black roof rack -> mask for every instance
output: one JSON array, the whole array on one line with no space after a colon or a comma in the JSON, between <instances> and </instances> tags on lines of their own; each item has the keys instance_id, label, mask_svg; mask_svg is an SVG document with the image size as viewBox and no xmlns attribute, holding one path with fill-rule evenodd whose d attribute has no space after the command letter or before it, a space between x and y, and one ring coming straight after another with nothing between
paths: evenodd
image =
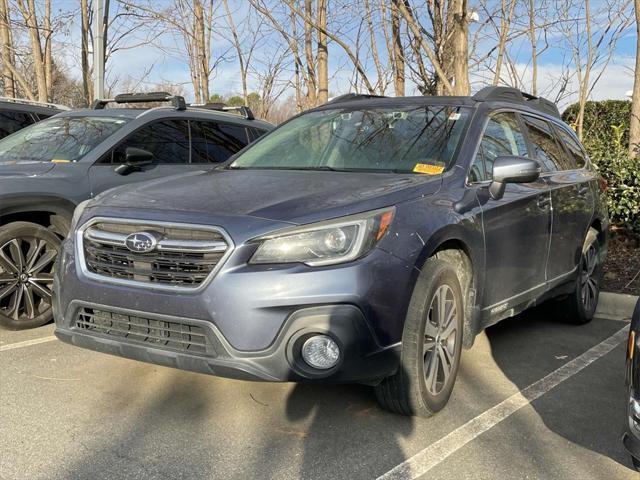
<instances>
[{"instance_id":1,"label":"black roof rack","mask_svg":"<svg viewBox=\"0 0 640 480\"><path fill-rule=\"evenodd\" d=\"M516 88L503 86L489 86L483 88L472 97L474 100L482 102L487 101L501 101L524 104L546 114L559 118L561 118L558 108L554 103L547 99L522 92Z\"/></svg>"},{"instance_id":2,"label":"black roof rack","mask_svg":"<svg viewBox=\"0 0 640 480\"><path fill-rule=\"evenodd\" d=\"M128 103L165 102L170 102L176 110L186 110L186 103L184 97L177 95L173 95L167 92L151 92L149 93L128 93L116 95L113 99L101 99L95 100L92 106L93 109L103 109L109 103L115 103L119 104Z\"/></svg>"},{"instance_id":3,"label":"black roof rack","mask_svg":"<svg viewBox=\"0 0 640 480\"><path fill-rule=\"evenodd\" d=\"M386 96L374 95L366 94L348 93L335 97L326 103L326 105L345 102L349 101L360 100L365 100L379 98L387 98Z\"/></svg>"},{"instance_id":4,"label":"black roof rack","mask_svg":"<svg viewBox=\"0 0 640 480\"><path fill-rule=\"evenodd\" d=\"M236 112L241 115L248 120L254 120L255 116L250 108L246 106L228 106L223 103L207 103L203 104L189 104L190 107L202 108L204 109L220 111L230 112Z\"/></svg>"}]
</instances>

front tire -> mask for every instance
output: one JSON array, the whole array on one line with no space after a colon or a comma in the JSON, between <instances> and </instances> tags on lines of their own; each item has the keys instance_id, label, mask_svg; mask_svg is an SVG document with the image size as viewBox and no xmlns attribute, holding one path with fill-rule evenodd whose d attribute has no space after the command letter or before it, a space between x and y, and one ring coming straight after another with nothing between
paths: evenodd
<instances>
[{"instance_id":1,"label":"front tire","mask_svg":"<svg viewBox=\"0 0 640 480\"><path fill-rule=\"evenodd\" d=\"M590 228L584 243L574 290L569 296L560 302L558 312L560 319L566 322L578 325L582 325L591 321L595 314L599 298L602 267L599 260L600 254L600 244L598 240L598 233L595 229Z\"/></svg>"},{"instance_id":2,"label":"front tire","mask_svg":"<svg viewBox=\"0 0 640 480\"><path fill-rule=\"evenodd\" d=\"M34 328L45 324L52 320L53 316L51 301L51 293L55 263L61 247L61 241L55 234L40 225L27 222L14 222L0 228L0 326L8 329L19 330Z\"/></svg>"},{"instance_id":3,"label":"front tire","mask_svg":"<svg viewBox=\"0 0 640 480\"><path fill-rule=\"evenodd\" d=\"M432 257L426 263L417 281L409 306L403 333L400 368L397 373L383 380L375 389L377 399L383 408L399 414L429 417L441 410L449 400L456 378L461 356L464 310L463 297L459 280L454 269L448 262Z\"/></svg>"}]
</instances>

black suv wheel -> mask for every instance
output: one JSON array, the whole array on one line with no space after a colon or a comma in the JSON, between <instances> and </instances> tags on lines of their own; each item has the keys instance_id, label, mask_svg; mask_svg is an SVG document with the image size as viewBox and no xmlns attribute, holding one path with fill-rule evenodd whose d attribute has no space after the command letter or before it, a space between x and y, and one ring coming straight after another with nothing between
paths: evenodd
<instances>
[{"instance_id":1,"label":"black suv wheel","mask_svg":"<svg viewBox=\"0 0 640 480\"><path fill-rule=\"evenodd\" d=\"M14 330L27 329L43 325L52 320L51 292L55 262L61 246L61 241L57 236L42 226L26 222L15 222L0 228L0 326Z\"/></svg>"},{"instance_id":2,"label":"black suv wheel","mask_svg":"<svg viewBox=\"0 0 640 480\"><path fill-rule=\"evenodd\" d=\"M395 413L428 417L443 409L451 394L456 378L461 355L464 309L460 284L454 268L448 262L431 257L424 266L415 287L409 307L403 333L401 365L398 372L393 376L386 379L376 387L376 395L382 407Z\"/></svg>"}]
</instances>

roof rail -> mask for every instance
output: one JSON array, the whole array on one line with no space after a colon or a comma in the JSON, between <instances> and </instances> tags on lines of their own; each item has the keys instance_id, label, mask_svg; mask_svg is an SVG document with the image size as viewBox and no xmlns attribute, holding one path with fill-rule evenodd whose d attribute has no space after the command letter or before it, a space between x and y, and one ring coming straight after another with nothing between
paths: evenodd
<instances>
[{"instance_id":1,"label":"roof rail","mask_svg":"<svg viewBox=\"0 0 640 480\"><path fill-rule=\"evenodd\" d=\"M518 89L512 87L500 86L487 86L482 89L471 97L475 100L480 102L487 101L501 101L524 104L546 114L559 118L561 118L558 108L554 103L547 99L522 92Z\"/></svg>"},{"instance_id":2,"label":"roof rail","mask_svg":"<svg viewBox=\"0 0 640 480\"><path fill-rule=\"evenodd\" d=\"M116 95L113 99L99 99L94 101L92 105L92 109L103 109L109 103L115 103L119 104L128 103L165 102L170 102L176 110L186 110L186 103L183 96L173 95L167 92L150 92L148 93L128 93Z\"/></svg>"},{"instance_id":3,"label":"roof rail","mask_svg":"<svg viewBox=\"0 0 640 480\"><path fill-rule=\"evenodd\" d=\"M241 115L248 120L254 120L255 116L250 108L246 106L228 106L223 103L206 103L202 104L189 104L190 107L202 108L204 109L220 111L231 112L236 112Z\"/></svg>"},{"instance_id":4,"label":"roof rail","mask_svg":"<svg viewBox=\"0 0 640 480\"><path fill-rule=\"evenodd\" d=\"M66 106L47 102L42 102L31 100L25 99L21 99L9 97L0 97L0 101L26 105L38 106L48 108L62 110L70 110L70 108Z\"/></svg>"},{"instance_id":5,"label":"roof rail","mask_svg":"<svg viewBox=\"0 0 640 480\"><path fill-rule=\"evenodd\" d=\"M340 103L357 100L363 100L379 98L388 98L385 96L365 94L348 93L333 98L326 103L325 105Z\"/></svg>"}]
</instances>

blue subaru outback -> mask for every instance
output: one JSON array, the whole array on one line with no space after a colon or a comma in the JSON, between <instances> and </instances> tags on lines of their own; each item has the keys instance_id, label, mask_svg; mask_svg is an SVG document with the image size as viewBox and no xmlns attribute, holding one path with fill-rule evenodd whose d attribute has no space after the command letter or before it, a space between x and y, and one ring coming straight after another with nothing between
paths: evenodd
<instances>
[{"instance_id":1,"label":"blue subaru outback","mask_svg":"<svg viewBox=\"0 0 640 480\"><path fill-rule=\"evenodd\" d=\"M349 95L295 117L255 142L220 169L147 182L135 188L117 187L78 207L57 267L53 301L58 338L77 346L152 363L238 379L307 382L358 382L373 385L383 407L403 414L428 416L442 409L452 393L463 347L471 347L476 335L486 327L548 299L557 299L557 313L568 321L580 324L592 319L598 299L602 263L606 254L608 221L598 176L572 130L562 122L553 103L504 87L490 87L471 97L425 97L383 98Z\"/></svg>"}]
</instances>

